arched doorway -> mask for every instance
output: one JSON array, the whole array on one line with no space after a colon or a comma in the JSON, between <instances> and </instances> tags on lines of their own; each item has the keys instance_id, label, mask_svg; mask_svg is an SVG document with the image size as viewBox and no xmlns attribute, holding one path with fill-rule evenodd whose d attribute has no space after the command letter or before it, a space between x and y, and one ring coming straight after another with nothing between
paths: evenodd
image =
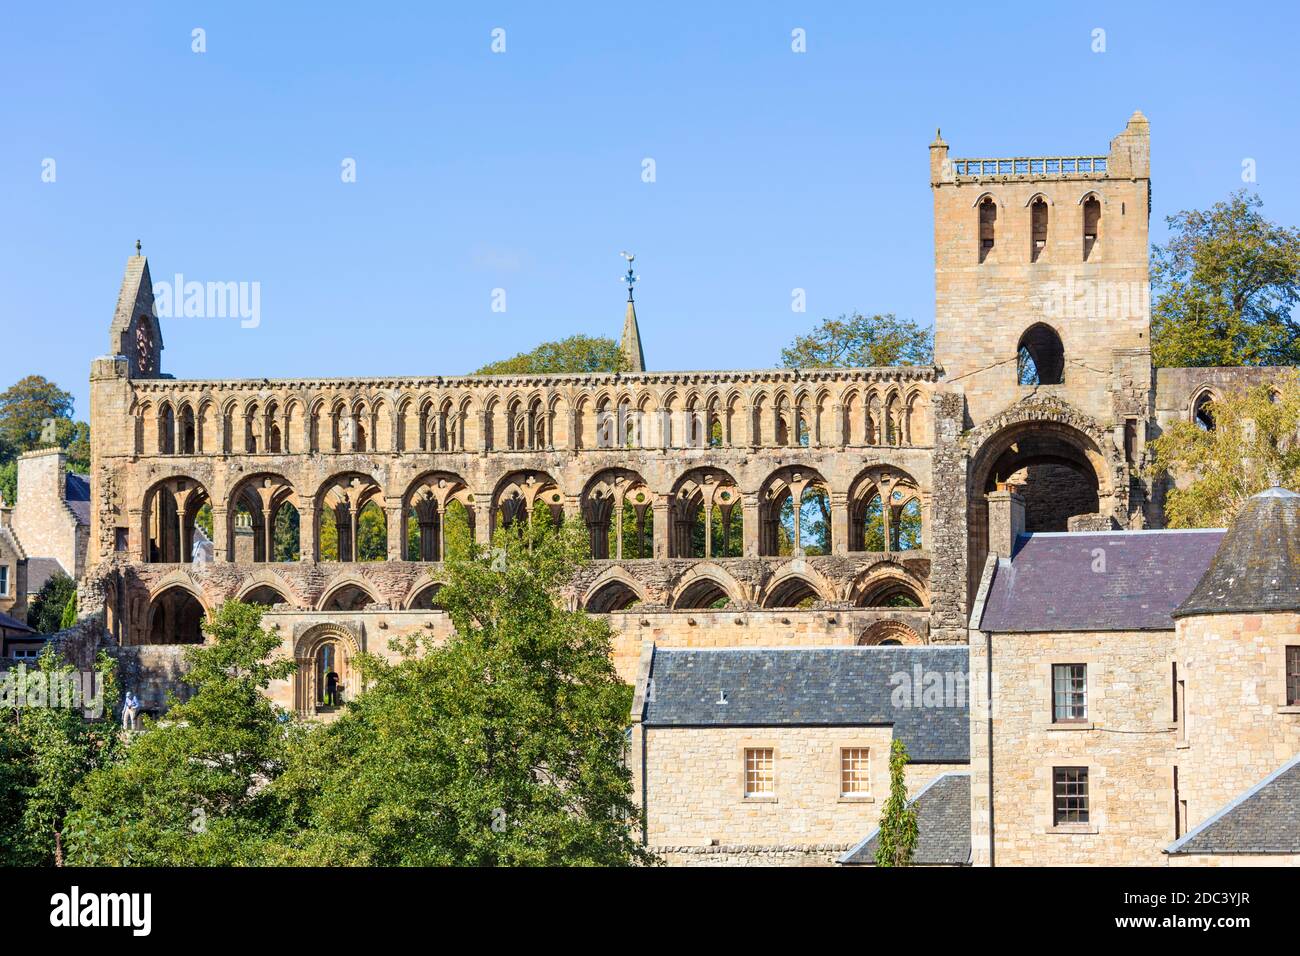
<instances>
[{"instance_id":1,"label":"arched doorway","mask_svg":"<svg viewBox=\"0 0 1300 956\"><path fill-rule=\"evenodd\" d=\"M994 420L971 436L973 455L968 487L968 595L974 595L989 547L988 495L1002 485L1013 485L1024 500L1026 532L1061 532L1069 530L1070 518L1087 515L1113 516L1124 507L1128 488L1114 486L1111 475L1123 472L1117 451L1100 426L1076 425L1082 417L1063 405L1038 403L1031 406L1017 406L1000 420ZM981 442L979 432L988 430L989 436Z\"/></svg>"},{"instance_id":2,"label":"arched doorway","mask_svg":"<svg viewBox=\"0 0 1300 956\"><path fill-rule=\"evenodd\" d=\"M352 663L357 652L356 642L348 631L333 625L319 625L309 630L300 640L295 655L297 666L295 678L295 706L301 716L333 714L348 701L354 699L358 689Z\"/></svg>"}]
</instances>

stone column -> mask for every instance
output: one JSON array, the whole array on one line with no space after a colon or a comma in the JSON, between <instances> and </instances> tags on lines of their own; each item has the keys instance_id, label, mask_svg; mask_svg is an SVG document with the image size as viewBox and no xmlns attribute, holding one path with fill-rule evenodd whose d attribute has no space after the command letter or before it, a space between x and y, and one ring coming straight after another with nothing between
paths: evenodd
<instances>
[{"instance_id":1,"label":"stone column","mask_svg":"<svg viewBox=\"0 0 1300 956\"><path fill-rule=\"evenodd\" d=\"M669 542L670 512L668 500L662 497L656 497L652 504L653 512L653 558L663 560L669 558Z\"/></svg>"},{"instance_id":2,"label":"stone column","mask_svg":"<svg viewBox=\"0 0 1300 956\"><path fill-rule=\"evenodd\" d=\"M229 547L229 536L228 513L225 508L212 507L214 561L234 561L234 556Z\"/></svg>"},{"instance_id":3,"label":"stone column","mask_svg":"<svg viewBox=\"0 0 1300 956\"><path fill-rule=\"evenodd\" d=\"M300 519L299 524L299 541L300 561L317 562L319 558L317 547L317 512L312 502L305 502L298 506ZM214 528L215 526L215 512L214 514Z\"/></svg>"},{"instance_id":4,"label":"stone column","mask_svg":"<svg viewBox=\"0 0 1300 956\"><path fill-rule=\"evenodd\" d=\"M386 521L387 543L387 561L400 561L405 560L404 517L401 499L387 499L384 506Z\"/></svg>"},{"instance_id":5,"label":"stone column","mask_svg":"<svg viewBox=\"0 0 1300 956\"><path fill-rule=\"evenodd\" d=\"M473 496L474 529L474 536L476 543L483 549L490 548L493 528L492 526L493 518L490 492L475 492Z\"/></svg>"},{"instance_id":6,"label":"stone column","mask_svg":"<svg viewBox=\"0 0 1300 956\"><path fill-rule=\"evenodd\" d=\"M932 557L930 581L931 641L935 643L965 643L968 608L968 570L969 562L967 481L969 465L968 454L961 441L965 407L964 394L955 391L937 393L933 398L935 433L935 447L932 460L932 499L929 549Z\"/></svg>"},{"instance_id":7,"label":"stone column","mask_svg":"<svg viewBox=\"0 0 1300 956\"><path fill-rule=\"evenodd\" d=\"M760 529L759 506L757 494L741 494L741 502L743 523L742 533L743 553L744 557L759 557Z\"/></svg>"},{"instance_id":8,"label":"stone column","mask_svg":"<svg viewBox=\"0 0 1300 956\"><path fill-rule=\"evenodd\" d=\"M849 550L849 507L847 494L831 493L830 498L832 545L832 553L839 555L847 554Z\"/></svg>"}]
</instances>

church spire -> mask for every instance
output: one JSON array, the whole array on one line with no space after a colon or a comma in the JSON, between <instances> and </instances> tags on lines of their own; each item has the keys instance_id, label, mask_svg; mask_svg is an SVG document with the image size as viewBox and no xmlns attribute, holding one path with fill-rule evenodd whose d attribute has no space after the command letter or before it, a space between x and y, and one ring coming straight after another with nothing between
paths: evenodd
<instances>
[{"instance_id":1,"label":"church spire","mask_svg":"<svg viewBox=\"0 0 1300 956\"><path fill-rule=\"evenodd\" d=\"M640 339L633 294L633 287L639 276L635 275L632 265L635 255L625 252L620 253L628 261L628 269L623 281L628 285L628 295L624 325L620 345L625 360L626 370L630 372L642 372L646 371L644 355Z\"/></svg>"}]
</instances>

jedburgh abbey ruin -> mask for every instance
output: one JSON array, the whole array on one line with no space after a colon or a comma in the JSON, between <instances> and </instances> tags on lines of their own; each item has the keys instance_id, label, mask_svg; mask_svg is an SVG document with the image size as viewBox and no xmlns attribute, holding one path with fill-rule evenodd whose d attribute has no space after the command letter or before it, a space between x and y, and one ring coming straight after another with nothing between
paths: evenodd
<instances>
[{"instance_id":1,"label":"jedburgh abbey ruin","mask_svg":"<svg viewBox=\"0 0 1300 956\"><path fill-rule=\"evenodd\" d=\"M975 673L986 597L1015 634L1053 631L999 591L1026 535L1043 546L1106 534L1127 542L1161 540L1163 487L1144 477L1147 443L1172 421L1197 418L1205 402L1242 383L1268 381L1271 369L1152 369L1148 291L1149 122L1136 112L1103 154L956 159L939 135L929 146L936 285L934 365L921 367L667 371L645 369L634 304L628 301L622 342L631 371L619 374L186 381L167 375L148 262L129 258L104 355L91 363L91 528L80 602L83 615L97 615L126 680L152 708L178 686L183 647L202 640L201 619L231 597L258 603L298 666L295 678L272 689L276 701L306 717L326 709L320 675L331 668L350 686L349 663L360 652L386 653L389 638L422 630L445 636L450 625L437 603L441 564L453 518L486 547L496 526L529 519L540 508L590 530L591 559L566 594L573 607L610 617L619 672L638 687L638 785L647 791L648 841L684 863L696 852L713 860L836 858L872 828L852 805L790 831L775 817L759 828L749 807L708 810L715 798L701 794L689 826L666 821L650 774L687 772L689 749L658 765L653 742L705 718L673 715L674 660L724 649L756 655L748 667L779 667L763 657L802 648L822 676L868 652L896 656L927 647ZM1181 812L1166 780L1173 740L1163 697L1131 718L1164 722L1158 753L1133 758L1160 780L1129 784L1112 768L1108 800L1139 792L1160 823L1088 844L1094 830L1056 821L1068 838L1034 851L1036 819L1026 810L1025 860L1053 862L1065 849L1101 860L1147 863L1232 794L1216 792ZM916 731L914 782L966 780L949 798L972 800L972 838L991 847L988 780L978 768L985 733L975 689L947 744ZM1153 663L1133 694L1168 695L1174 643L1170 607L1154 632L1126 620L1104 630L1137 631ZM1001 767L1030 789L1006 799L1050 806L1063 778L1034 764L1038 750L1022 735L1023 761L1001 754ZM718 745L758 780L802 743L748 744L754 729ZM362 514L382 516L383 553L361 554ZM805 524L810 494L827 504L818 547ZM888 752L889 730L851 748L853 761ZM1282 765L1271 749L1244 774L1238 790ZM1196 584L1222 534L1208 531L1187 586ZM1034 663L1012 697L1046 695ZM1082 744L1088 732L1054 735L1052 746ZM731 770L704 762L700 774L732 781ZM1095 652L1078 648L1061 661L1077 668ZM654 704L643 693L651 672L662 675ZM282 548L283 528L296 527L295 547ZM880 791L886 757L869 770ZM1093 770L1094 801L1107 783Z\"/></svg>"}]
</instances>

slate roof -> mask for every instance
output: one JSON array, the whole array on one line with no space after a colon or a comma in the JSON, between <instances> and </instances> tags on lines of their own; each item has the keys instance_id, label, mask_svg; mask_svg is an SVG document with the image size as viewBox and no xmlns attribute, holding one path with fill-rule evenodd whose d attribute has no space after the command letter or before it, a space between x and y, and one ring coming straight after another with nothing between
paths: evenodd
<instances>
[{"instance_id":1,"label":"slate roof","mask_svg":"<svg viewBox=\"0 0 1300 956\"><path fill-rule=\"evenodd\" d=\"M0 631L17 631L31 633L36 633L34 629L29 626L25 623L3 612L0 612Z\"/></svg>"},{"instance_id":2,"label":"slate roof","mask_svg":"<svg viewBox=\"0 0 1300 956\"><path fill-rule=\"evenodd\" d=\"M77 474L69 473L66 476L66 484L65 499L69 507L75 515L79 523L88 525L90 521L90 488L88 478Z\"/></svg>"},{"instance_id":3,"label":"slate roof","mask_svg":"<svg viewBox=\"0 0 1300 956\"><path fill-rule=\"evenodd\" d=\"M1012 560L1000 559L978 628L994 632L1023 632L1173 630L1172 613L1189 595L1210 563L1225 534L1222 530L1165 530L1157 531L1046 533L1022 534Z\"/></svg>"},{"instance_id":4,"label":"slate roof","mask_svg":"<svg viewBox=\"0 0 1300 956\"><path fill-rule=\"evenodd\" d=\"M950 772L937 776L908 803L917 809L918 835L914 863L918 865L969 865L971 858L971 836L970 774ZM863 840L842 856L837 862L847 865L874 865L879 839L879 826Z\"/></svg>"},{"instance_id":5,"label":"slate roof","mask_svg":"<svg viewBox=\"0 0 1300 956\"><path fill-rule=\"evenodd\" d=\"M56 574L67 574L58 559L47 557L29 557L28 563L27 590L29 594L37 594L48 579Z\"/></svg>"},{"instance_id":6,"label":"slate roof","mask_svg":"<svg viewBox=\"0 0 1300 956\"><path fill-rule=\"evenodd\" d=\"M1281 488L1271 488L1248 499L1224 537L1210 566L1188 598L1177 610L1175 616L1202 614L1285 611L1300 610L1300 495Z\"/></svg>"},{"instance_id":7,"label":"slate roof","mask_svg":"<svg viewBox=\"0 0 1300 956\"><path fill-rule=\"evenodd\" d=\"M1165 849L1168 854L1300 854L1300 754L1287 764Z\"/></svg>"},{"instance_id":8,"label":"slate roof","mask_svg":"<svg viewBox=\"0 0 1300 956\"><path fill-rule=\"evenodd\" d=\"M895 739L903 740L914 763L961 763L969 761L968 697L966 691L968 655L966 646L873 646L819 648L655 649L646 691L643 724L653 727L893 726ZM955 693L928 701L922 692L927 674L938 673Z\"/></svg>"}]
</instances>

